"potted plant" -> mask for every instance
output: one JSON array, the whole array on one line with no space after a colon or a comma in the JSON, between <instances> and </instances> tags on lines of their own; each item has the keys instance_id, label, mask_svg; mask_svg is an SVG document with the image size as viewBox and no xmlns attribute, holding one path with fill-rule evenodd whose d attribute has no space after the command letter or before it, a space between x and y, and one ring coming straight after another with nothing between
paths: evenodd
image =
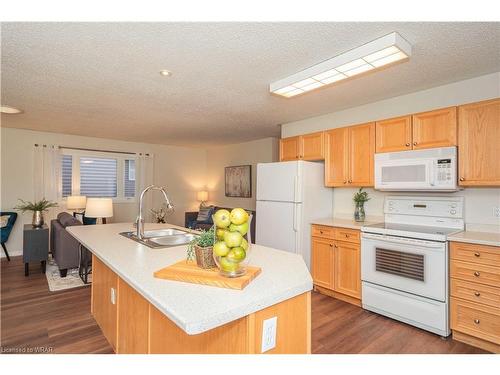
<instances>
[{"instance_id":1,"label":"potted plant","mask_svg":"<svg viewBox=\"0 0 500 375\"><path fill-rule=\"evenodd\" d=\"M213 258L213 247L215 239L214 227L212 227L207 231L202 231L201 234L194 239L189 243L188 248L187 259L192 261L194 257L198 266L205 269L213 268L217 267Z\"/></svg>"},{"instance_id":2,"label":"potted plant","mask_svg":"<svg viewBox=\"0 0 500 375\"><path fill-rule=\"evenodd\" d=\"M43 212L53 207L57 207L59 205L55 202L47 201L44 197L42 200L38 201L31 202L27 202L21 199L17 199L21 202L13 208L19 210L23 213L27 211L33 211L32 223L33 227L39 227L43 226L44 222Z\"/></svg>"},{"instance_id":3,"label":"potted plant","mask_svg":"<svg viewBox=\"0 0 500 375\"><path fill-rule=\"evenodd\" d=\"M364 188L360 188L356 194L354 195L353 200L355 203L355 208L354 217L355 221L360 222L364 221L365 219L364 203L370 199L367 192L362 190Z\"/></svg>"}]
</instances>

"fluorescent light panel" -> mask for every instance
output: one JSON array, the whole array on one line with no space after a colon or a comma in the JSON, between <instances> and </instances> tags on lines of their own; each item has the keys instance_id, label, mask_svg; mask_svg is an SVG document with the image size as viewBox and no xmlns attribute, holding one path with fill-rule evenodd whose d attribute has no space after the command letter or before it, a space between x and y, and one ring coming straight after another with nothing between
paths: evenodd
<instances>
[{"instance_id":1,"label":"fluorescent light panel","mask_svg":"<svg viewBox=\"0 0 500 375\"><path fill-rule=\"evenodd\" d=\"M283 79L275 82L270 85L270 92L287 98L299 95L335 82L337 82L408 58L411 56L411 45L397 33L394 32L318 64Z\"/></svg>"}]
</instances>

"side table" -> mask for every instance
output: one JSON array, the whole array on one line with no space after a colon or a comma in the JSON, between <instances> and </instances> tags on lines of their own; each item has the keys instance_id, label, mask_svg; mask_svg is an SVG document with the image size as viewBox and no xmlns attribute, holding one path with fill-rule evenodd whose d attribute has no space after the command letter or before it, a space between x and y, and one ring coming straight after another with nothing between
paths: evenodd
<instances>
[{"instance_id":1,"label":"side table","mask_svg":"<svg viewBox=\"0 0 500 375\"><path fill-rule=\"evenodd\" d=\"M29 262L39 261L41 262L42 272L45 273L46 269L46 262L48 259L49 237L49 229L47 225L37 228L32 226L31 224L25 224L23 230L23 261L25 265L25 276L29 275Z\"/></svg>"}]
</instances>

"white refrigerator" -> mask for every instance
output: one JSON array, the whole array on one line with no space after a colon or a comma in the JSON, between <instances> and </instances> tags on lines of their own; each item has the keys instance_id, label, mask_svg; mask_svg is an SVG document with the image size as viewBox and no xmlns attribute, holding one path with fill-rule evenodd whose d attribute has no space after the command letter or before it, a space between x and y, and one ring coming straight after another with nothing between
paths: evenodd
<instances>
[{"instance_id":1,"label":"white refrigerator","mask_svg":"<svg viewBox=\"0 0 500 375\"><path fill-rule=\"evenodd\" d=\"M306 264L310 269L311 239L311 220L333 216L333 190L324 186L324 164L320 162L292 161L287 162L263 163L257 164L256 244L270 247L302 255Z\"/></svg>"}]
</instances>

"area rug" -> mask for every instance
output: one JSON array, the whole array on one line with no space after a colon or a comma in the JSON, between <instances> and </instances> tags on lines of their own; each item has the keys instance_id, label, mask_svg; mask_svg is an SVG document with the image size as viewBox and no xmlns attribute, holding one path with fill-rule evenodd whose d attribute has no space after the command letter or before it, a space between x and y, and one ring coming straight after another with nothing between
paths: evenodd
<instances>
[{"instance_id":1,"label":"area rug","mask_svg":"<svg viewBox=\"0 0 500 375\"><path fill-rule=\"evenodd\" d=\"M90 282L92 281L92 273L88 277L89 284L84 283L79 276L78 268L68 269L66 277L62 278L60 275L57 265L53 259L49 259L47 262L46 271L46 276L48 283L48 287L51 292L80 287L86 286L90 286Z\"/></svg>"}]
</instances>

